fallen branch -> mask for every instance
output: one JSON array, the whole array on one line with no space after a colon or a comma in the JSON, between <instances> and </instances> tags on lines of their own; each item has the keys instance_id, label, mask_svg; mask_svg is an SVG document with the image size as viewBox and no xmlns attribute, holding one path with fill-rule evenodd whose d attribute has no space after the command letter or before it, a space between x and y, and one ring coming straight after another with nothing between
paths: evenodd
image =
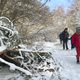
<instances>
[{"instance_id":1,"label":"fallen branch","mask_svg":"<svg viewBox=\"0 0 80 80\"><path fill-rule=\"evenodd\" d=\"M0 58L0 62L4 63L8 65L9 65L11 70L15 70L16 69L26 74L27 75L31 75L29 76L33 75L28 71L20 67L16 66L16 65L6 61L4 59Z\"/></svg>"},{"instance_id":2,"label":"fallen branch","mask_svg":"<svg viewBox=\"0 0 80 80\"><path fill-rule=\"evenodd\" d=\"M37 54L40 58L42 54L43 57L43 55L46 56L51 56L51 53L47 51L34 51L23 49L19 49L19 51L23 51L23 52L31 54L29 53L31 53L35 55Z\"/></svg>"},{"instance_id":3,"label":"fallen branch","mask_svg":"<svg viewBox=\"0 0 80 80\"><path fill-rule=\"evenodd\" d=\"M0 57L6 61L8 61L8 62L12 63L18 66L21 66L21 64L20 61L17 60L16 55L19 55L19 51L14 51L14 50L5 50L6 51L0 52ZM17 54L15 55L15 54Z\"/></svg>"}]
</instances>

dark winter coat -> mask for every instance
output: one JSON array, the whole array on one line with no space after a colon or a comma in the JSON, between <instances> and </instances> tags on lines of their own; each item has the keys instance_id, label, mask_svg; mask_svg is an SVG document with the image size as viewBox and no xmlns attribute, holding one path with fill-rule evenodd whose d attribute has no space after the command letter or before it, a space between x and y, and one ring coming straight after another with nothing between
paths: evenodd
<instances>
[{"instance_id":1,"label":"dark winter coat","mask_svg":"<svg viewBox=\"0 0 80 80\"><path fill-rule=\"evenodd\" d=\"M63 41L67 41L68 40L69 34L67 31L63 31L62 34L62 39Z\"/></svg>"}]
</instances>

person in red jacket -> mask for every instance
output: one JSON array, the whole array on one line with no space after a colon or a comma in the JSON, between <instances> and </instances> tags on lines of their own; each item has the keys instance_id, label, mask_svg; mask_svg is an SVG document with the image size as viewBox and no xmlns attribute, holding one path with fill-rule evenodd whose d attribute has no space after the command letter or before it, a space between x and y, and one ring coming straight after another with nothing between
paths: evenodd
<instances>
[{"instance_id":1,"label":"person in red jacket","mask_svg":"<svg viewBox=\"0 0 80 80\"><path fill-rule=\"evenodd\" d=\"M76 48L77 56L76 54L77 63L79 63L80 51L80 27L78 27L77 26L76 31L72 36L72 43Z\"/></svg>"}]
</instances>

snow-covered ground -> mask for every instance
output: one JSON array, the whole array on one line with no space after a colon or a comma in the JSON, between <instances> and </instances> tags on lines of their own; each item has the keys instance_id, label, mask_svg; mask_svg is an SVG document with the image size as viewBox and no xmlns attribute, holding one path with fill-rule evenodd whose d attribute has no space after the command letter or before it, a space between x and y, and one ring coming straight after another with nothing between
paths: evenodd
<instances>
[{"instance_id":1,"label":"snow-covered ground","mask_svg":"<svg viewBox=\"0 0 80 80\"><path fill-rule=\"evenodd\" d=\"M62 45L59 44L59 42L56 42L55 45L55 51L53 55L53 56L57 63L59 63L61 66L62 67L60 71L60 74L62 78L62 80L80 80L80 64L77 64L76 61L76 55L75 57L76 53L75 49L71 50L70 43L70 41L68 45L69 45L69 50L62 50Z\"/></svg>"},{"instance_id":2,"label":"snow-covered ground","mask_svg":"<svg viewBox=\"0 0 80 80\"><path fill-rule=\"evenodd\" d=\"M59 72L58 76L60 76L60 79L58 77L58 79L53 77L53 79L51 78L46 80L79 80L80 80L80 74L79 76L80 72L80 64L77 64L76 61L76 52L75 48L71 50L71 45L70 41L68 42L69 50L63 50L62 46L59 42L58 40L57 42L53 43L48 43L50 42L45 43L44 50L49 50L52 54L53 59L54 57L55 62L59 68Z\"/></svg>"},{"instance_id":3,"label":"snow-covered ground","mask_svg":"<svg viewBox=\"0 0 80 80\"><path fill-rule=\"evenodd\" d=\"M37 42L36 44L38 44L38 50L39 48L41 51L41 48L45 48L42 50L46 51L48 51L52 53L52 56L55 61L57 67L59 67L58 73L57 71L55 74L56 75L53 75L54 71L53 73L51 72L45 71L41 73L37 74L36 73L34 78L33 76L31 80L43 80L45 79L41 77L46 77L46 80L80 80L80 74L79 76L80 72L80 64L77 64L76 61L76 56L75 58L76 53L75 49L71 50L70 41L69 44L69 50L64 50L63 51L62 46L59 42L60 41L58 41L54 43L46 42L41 42L41 44L40 44L40 41L39 44ZM21 77L19 73L16 73L18 74L10 72L8 72L10 71L4 68L3 68L1 69L0 70L0 80L8 80L6 76L10 77L13 76L13 78L14 78L15 75L17 76L18 76L18 79L15 79L16 80L26 80L22 78L24 77ZM14 80L14 79L12 79L10 80ZM54 67L53 64L52 66ZM42 46L40 45L43 44L42 45ZM58 79L57 77L58 75Z\"/></svg>"},{"instance_id":4,"label":"snow-covered ground","mask_svg":"<svg viewBox=\"0 0 80 80\"><path fill-rule=\"evenodd\" d=\"M0 66L0 80L24 80L23 78L19 73L19 71L10 71L8 66ZM22 79L20 79L20 78L21 78Z\"/></svg>"}]
</instances>

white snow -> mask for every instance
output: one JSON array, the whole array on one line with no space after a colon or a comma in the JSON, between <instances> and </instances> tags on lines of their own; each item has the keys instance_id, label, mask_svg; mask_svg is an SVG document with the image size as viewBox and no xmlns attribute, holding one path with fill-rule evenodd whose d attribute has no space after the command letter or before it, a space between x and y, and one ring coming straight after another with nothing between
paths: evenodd
<instances>
[{"instance_id":1,"label":"white snow","mask_svg":"<svg viewBox=\"0 0 80 80\"><path fill-rule=\"evenodd\" d=\"M1 18L0 16L0 20L5 19L10 23L11 23L11 26L13 26L13 23L6 17L2 16ZM4 24L2 23L4 22L0 21L0 26ZM5 23L5 25L6 25L6 24Z\"/></svg>"},{"instance_id":2,"label":"white snow","mask_svg":"<svg viewBox=\"0 0 80 80\"><path fill-rule=\"evenodd\" d=\"M77 64L76 61L76 53L75 49L71 50L70 48L71 46L69 41L69 45L68 43L69 47L69 50L64 50L63 51L62 46L59 42L60 41L58 41L53 43L49 42L45 42L41 44L43 44L43 49L44 47L43 51L47 51L52 53L52 57L54 58L56 65L57 66L59 67L59 74L56 73L58 72L53 72L45 71L46 69L50 69L46 66L42 68L44 68L44 71L40 73L35 74L34 78L33 76L32 79L33 80L44 80L42 79L46 80L44 79L49 80L59 80L58 76L59 77L60 75L60 80L80 80L80 74L79 76L80 72L80 64ZM17 69L23 71L23 72L28 74L31 75L31 73L24 71L22 68L16 67L16 65L5 62L0 57L0 61L6 63L7 64L12 68L9 68L14 70ZM56 66L51 64L51 67L49 68L53 68ZM21 80L20 77L16 80ZM23 78L22 80L24 80Z\"/></svg>"},{"instance_id":3,"label":"white snow","mask_svg":"<svg viewBox=\"0 0 80 80\"><path fill-rule=\"evenodd\" d=\"M52 56L54 59L57 65L57 66L61 67L59 69L59 75L57 74L53 75L55 74L51 75L53 74L49 72L50 73L46 72L43 72L44 75L45 73L46 80L59 80L57 77L58 76L60 76L60 80L76 80L80 80L80 64L77 64L76 61L76 52L75 47L72 51L71 48L70 41L68 42L69 50L63 50L62 46L59 42L59 41L52 43L46 42L42 45L45 45L44 49L48 51L52 52ZM33 80L37 80L41 79L42 80L41 76L39 75L38 77L33 79ZM56 77L54 77L55 75Z\"/></svg>"},{"instance_id":4,"label":"white snow","mask_svg":"<svg viewBox=\"0 0 80 80\"><path fill-rule=\"evenodd\" d=\"M0 39L0 46L1 44L0 48L0 52L1 52L7 48L8 47L4 45L1 38Z\"/></svg>"},{"instance_id":5,"label":"white snow","mask_svg":"<svg viewBox=\"0 0 80 80\"><path fill-rule=\"evenodd\" d=\"M62 78L62 80L80 80L80 74L79 76L80 72L80 64L77 64L76 61L76 53L75 49L71 50L70 47L70 42L68 43L69 47L69 50L62 50L62 45L58 44L60 43L59 42L55 43L55 46L56 48L54 53L53 56L56 62L61 65L62 68L60 70L60 74Z\"/></svg>"},{"instance_id":6,"label":"white snow","mask_svg":"<svg viewBox=\"0 0 80 80\"><path fill-rule=\"evenodd\" d=\"M0 46L0 52L6 49L6 46Z\"/></svg>"}]
</instances>

